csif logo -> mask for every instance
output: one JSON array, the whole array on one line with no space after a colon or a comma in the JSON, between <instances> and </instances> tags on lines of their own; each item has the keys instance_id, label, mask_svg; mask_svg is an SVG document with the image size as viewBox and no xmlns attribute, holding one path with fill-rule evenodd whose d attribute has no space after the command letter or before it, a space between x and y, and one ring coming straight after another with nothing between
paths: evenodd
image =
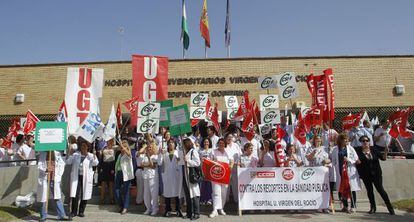
<instances>
[{"instance_id":1,"label":"csif logo","mask_svg":"<svg viewBox=\"0 0 414 222\"><path fill-rule=\"evenodd\" d=\"M286 73L282 75L279 82L280 86L284 86L288 84L290 80L291 81L293 77L290 73Z\"/></svg>"},{"instance_id":2,"label":"csif logo","mask_svg":"<svg viewBox=\"0 0 414 222\"><path fill-rule=\"evenodd\" d=\"M274 82L274 81L272 77L265 77L261 83L261 87L262 89L266 89L270 87Z\"/></svg>"},{"instance_id":3,"label":"csif logo","mask_svg":"<svg viewBox=\"0 0 414 222\"><path fill-rule=\"evenodd\" d=\"M296 89L292 86L287 86L289 87L286 87L283 91L282 95L284 99L287 99L295 95L295 93Z\"/></svg>"},{"instance_id":4,"label":"csif logo","mask_svg":"<svg viewBox=\"0 0 414 222\"><path fill-rule=\"evenodd\" d=\"M233 119L235 114L236 114L237 110L232 110L229 115L229 119Z\"/></svg>"},{"instance_id":5,"label":"csif logo","mask_svg":"<svg viewBox=\"0 0 414 222\"><path fill-rule=\"evenodd\" d=\"M265 124L270 123L276 118L277 118L277 113L274 111L270 111L266 113L263 119L263 120Z\"/></svg>"},{"instance_id":6,"label":"csif logo","mask_svg":"<svg viewBox=\"0 0 414 222\"><path fill-rule=\"evenodd\" d=\"M205 111L203 107L198 107L200 108L195 109L193 113L192 114L192 119L194 119L201 118L205 113Z\"/></svg>"},{"instance_id":7,"label":"csif logo","mask_svg":"<svg viewBox=\"0 0 414 222\"><path fill-rule=\"evenodd\" d=\"M199 105L203 103L204 103L204 100L205 102L207 98L205 94L197 94L193 99L192 103L195 105Z\"/></svg>"},{"instance_id":8,"label":"csif logo","mask_svg":"<svg viewBox=\"0 0 414 222\"><path fill-rule=\"evenodd\" d=\"M272 95L268 95L270 96L265 97L263 101L262 102L262 106L263 108L267 108L271 106L277 101L277 97L276 97Z\"/></svg>"},{"instance_id":9,"label":"csif logo","mask_svg":"<svg viewBox=\"0 0 414 222\"><path fill-rule=\"evenodd\" d=\"M261 132L262 134L266 134L270 133L271 129L271 125L269 124L264 124L261 128Z\"/></svg>"},{"instance_id":10,"label":"csif logo","mask_svg":"<svg viewBox=\"0 0 414 222\"><path fill-rule=\"evenodd\" d=\"M309 179L310 178L315 174L315 170L313 168L309 168L304 171L303 172L301 176L302 179L305 180Z\"/></svg>"},{"instance_id":11,"label":"csif logo","mask_svg":"<svg viewBox=\"0 0 414 222\"><path fill-rule=\"evenodd\" d=\"M150 132L155 128L157 124L156 120L150 119L148 119L144 121L140 126L140 128L141 132Z\"/></svg>"},{"instance_id":12,"label":"csif logo","mask_svg":"<svg viewBox=\"0 0 414 222\"><path fill-rule=\"evenodd\" d=\"M227 103L227 107L231 107L230 108L234 107L234 106L236 102L236 98L232 96L228 98Z\"/></svg>"},{"instance_id":13,"label":"csif logo","mask_svg":"<svg viewBox=\"0 0 414 222\"><path fill-rule=\"evenodd\" d=\"M141 116L148 116L155 112L157 110L156 105L152 103L149 103L147 104L143 107L142 108L140 114L141 112Z\"/></svg>"}]
</instances>

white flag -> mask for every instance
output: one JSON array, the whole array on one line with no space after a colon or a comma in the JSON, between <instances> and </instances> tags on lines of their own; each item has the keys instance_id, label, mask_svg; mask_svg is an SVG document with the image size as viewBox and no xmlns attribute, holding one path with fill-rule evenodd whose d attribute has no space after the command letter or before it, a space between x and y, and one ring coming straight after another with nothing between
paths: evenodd
<instances>
[{"instance_id":1,"label":"white flag","mask_svg":"<svg viewBox=\"0 0 414 222\"><path fill-rule=\"evenodd\" d=\"M99 130L104 126L101 119L98 114L90 112L86 118L77 130L76 133L79 136L83 138L90 143L92 143L97 136L96 135Z\"/></svg>"},{"instance_id":2,"label":"white flag","mask_svg":"<svg viewBox=\"0 0 414 222\"><path fill-rule=\"evenodd\" d=\"M105 127L104 130L102 138L106 141L110 140L111 139L115 138L116 134L116 130L117 122L116 114L114 106L114 104L112 104L111 112L109 118Z\"/></svg>"}]
</instances>

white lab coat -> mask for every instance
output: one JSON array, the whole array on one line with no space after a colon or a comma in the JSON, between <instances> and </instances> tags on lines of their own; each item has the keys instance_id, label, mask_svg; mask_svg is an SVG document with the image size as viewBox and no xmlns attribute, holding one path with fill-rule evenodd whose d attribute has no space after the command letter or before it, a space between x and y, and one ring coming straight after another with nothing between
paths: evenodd
<instances>
[{"instance_id":1,"label":"white lab coat","mask_svg":"<svg viewBox=\"0 0 414 222\"><path fill-rule=\"evenodd\" d=\"M186 180L186 183L189 189L190 193L190 198L199 197L200 195L200 191L199 184L197 183L194 184L189 182L188 176L189 174L189 167L199 167L201 163L198 152L193 148L186 154L185 159L187 162L187 167L185 167L186 172L185 176ZM192 157L191 155L192 153Z\"/></svg>"},{"instance_id":2,"label":"white lab coat","mask_svg":"<svg viewBox=\"0 0 414 222\"><path fill-rule=\"evenodd\" d=\"M182 187L182 177L183 179L181 165L179 165L179 160L181 159L178 150L174 150L172 161L170 158L168 152L162 155L161 161L162 167L163 189L163 196L167 198L175 197L179 197Z\"/></svg>"},{"instance_id":3,"label":"white lab coat","mask_svg":"<svg viewBox=\"0 0 414 222\"><path fill-rule=\"evenodd\" d=\"M122 154L117 158L121 158L120 160L120 164L123 175L123 180L124 182L127 181L134 179L134 173L133 169L132 158L127 155L122 155Z\"/></svg>"},{"instance_id":4,"label":"white lab coat","mask_svg":"<svg viewBox=\"0 0 414 222\"><path fill-rule=\"evenodd\" d=\"M353 147L349 145L347 145L347 157L349 161L348 166L348 174L350 181L351 191L357 191L361 190L361 185L359 175L356 168L356 161L359 159L357 154ZM332 164L335 168L333 177L335 178L336 184L336 188L338 191L340 186L341 180L341 172L339 171L338 146L335 146L332 151Z\"/></svg>"},{"instance_id":5,"label":"white lab coat","mask_svg":"<svg viewBox=\"0 0 414 222\"><path fill-rule=\"evenodd\" d=\"M83 162L83 193L82 200L87 200L91 199L92 194L93 182L94 175L93 166L97 166L99 162L96 156L91 153L88 153ZM72 165L71 172L70 197L75 197L77 189L78 183L79 172L79 168L81 161L81 152L77 152L70 156L69 156L66 162L68 165Z\"/></svg>"},{"instance_id":6,"label":"white lab coat","mask_svg":"<svg viewBox=\"0 0 414 222\"><path fill-rule=\"evenodd\" d=\"M47 167L47 152L41 152L39 158L38 166L39 172L38 180L37 195L37 202L46 202L47 198L47 193L48 187L47 176L48 174L46 173ZM61 152L53 151L55 154L55 166L54 179L53 177L54 182L53 191L52 193L55 200L61 199L61 178L64 172L65 167L65 163L60 153Z\"/></svg>"}]
</instances>

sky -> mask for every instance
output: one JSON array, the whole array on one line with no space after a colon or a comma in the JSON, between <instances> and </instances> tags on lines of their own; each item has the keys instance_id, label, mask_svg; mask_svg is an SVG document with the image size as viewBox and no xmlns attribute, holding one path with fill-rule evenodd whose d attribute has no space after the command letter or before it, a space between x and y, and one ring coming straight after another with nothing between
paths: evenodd
<instances>
[{"instance_id":1,"label":"sky","mask_svg":"<svg viewBox=\"0 0 414 222\"><path fill-rule=\"evenodd\" d=\"M181 25L181 0L69 0L65 1L49 0L27 1L19 0L0 0L0 65L107 61L130 60L132 54L158 55L176 59L182 58L182 45L180 41ZM272 57L317 56L373 55L414 55L414 1L410 0L294 0L231 0L231 57ZM207 0L210 27L211 47L208 51L208 58L226 58L226 49L224 45L224 30L226 11L226 0ZM186 6L190 40L190 46L186 54L186 58L204 58L204 43L199 31L199 23L203 0L186 0ZM119 32L120 26L125 30L123 36Z\"/></svg>"}]
</instances>

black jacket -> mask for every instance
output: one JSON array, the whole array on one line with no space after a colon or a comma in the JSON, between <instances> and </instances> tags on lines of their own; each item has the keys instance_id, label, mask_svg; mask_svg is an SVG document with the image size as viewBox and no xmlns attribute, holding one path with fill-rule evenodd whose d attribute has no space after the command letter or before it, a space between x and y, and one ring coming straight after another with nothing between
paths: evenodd
<instances>
[{"instance_id":1,"label":"black jacket","mask_svg":"<svg viewBox=\"0 0 414 222\"><path fill-rule=\"evenodd\" d=\"M380 177L382 176L382 172L379 160L381 160L380 159L384 161L386 160L382 154L371 147L370 150L372 157L372 159L368 159L364 153L363 154L362 149L357 151L357 154L361 163L357 165L357 169L360 177L362 179L367 179L371 178L371 179L375 178Z\"/></svg>"}]
</instances>

